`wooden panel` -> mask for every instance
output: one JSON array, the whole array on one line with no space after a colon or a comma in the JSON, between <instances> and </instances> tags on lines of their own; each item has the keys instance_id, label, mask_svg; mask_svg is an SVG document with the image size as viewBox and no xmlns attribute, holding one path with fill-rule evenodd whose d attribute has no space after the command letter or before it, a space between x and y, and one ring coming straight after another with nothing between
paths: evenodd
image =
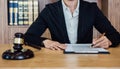
<instances>
[{"instance_id":1,"label":"wooden panel","mask_svg":"<svg viewBox=\"0 0 120 69\"><path fill-rule=\"evenodd\" d=\"M2 12L1 17L1 26L0 24L2 31L1 29L1 33L0 33L2 38L1 41L2 44L6 43L6 42L8 39L8 30L9 32L7 25L8 24L7 20L8 22L7 18L8 14L7 16L7 0L1 0L2 7L1 8L1 14Z\"/></svg>"},{"instance_id":2,"label":"wooden panel","mask_svg":"<svg viewBox=\"0 0 120 69\"><path fill-rule=\"evenodd\" d=\"M56 1L58 0L39 0L39 11L41 12L45 6L46 4L51 3Z\"/></svg>"},{"instance_id":3,"label":"wooden panel","mask_svg":"<svg viewBox=\"0 0 120 69\"><path fill-rule=\"evenodd\" d=\"M119 14L120 8L120 0L102 0L102 9L104 13L109 19L114 27L116 28L119 33L120 31L120 12ZM113 11L113 9L114 9L114 10Z\"/></svg>"},{"instance_id":4,"label":"wooden panel","mask_svg":"<svg viewBox=\"0 0 120 69\"><path fill-rule=\"evenodd\" d=\"M108 0L108 17L114 27L120 32L120 0ZM113 11L113 9L114 9L114 10Z\"/></svg>"},{"instance_id":5,"label":"wooden panel","mask_svg":"<svg viewBox=\"0 0 120 69\"><path fill-rule=\"evenodd\" d=\"M4 11L3 10L4 14L3 17L4 15L3 20L3 29L4 29L3 33L4 39L4 43L8 43L5 41L8 40L8 36L9 38L8 33L9 29L8 28L8 15L7 4L7 0L4 0L4 9L3 7Z\"/></svg>"},{"instance_id":6,"label":"wooden panel","mask_svg":"<svg viewBox=\"0 0 120 69\"><path fill-rule=\"evenodd\" d=\"M92 2L96 2L98 5L100 9L101 7L101 0L83 0L85 1Z\"/></svg>"},{"instance_id":7,"label":"wooden panel","mask_svg":"<svg viewBox=\"0 0 120 69\"><path fill-rule=\"evenodd\" d=\"M0 25L0 29L1 30L0 33L0 43L2 43L2 28ZM2 12L0 14L0 24L1 25L2 25L2 21L1 23L2 19ZM2 0L0 0L0 10L3 11L1 10L2 8Z\"/></svg>"},{"instance_id":8,"label":"wooden panel","mask_svg":"<svg viewBox=\"0 0 120 69\"><path fill-rule=\"evenodd\" d=\"M101 1L102 5L102 10L105 16L106 15L108 18L108 0L103 0Z\"/></svg>"},{"instance_id":9,"label":"wooden panel","mask_svg":"<svg viewBox=\"0 0 120 69\"><path fill-rule=\"evenodd\" d=\"M1 0L0 3L0 11L1 9L0 17L0 31L1 29L0 34L0 42L3 43L2 39L3 40L2 34L3 35L2 31L3 32L2 30L4 29L2 28L3 26L2 22L3 24L3 12L2 8L3 9L2 5L4 5L3 2L3 0Z\"/></svg>"},{"instance_id":10,"label":"wooden panel","mask_svg":"<svg viewBox=\"0 0 120 69\"><path fill-rule=\"evenodd\" d=\"M6 22L7 24L6 20L7 22L6 17L6 13L7 11L5 7L6 6L6 2L5 1L7 0L2 0L0 1L1 5L0 3L1 7L1 11L0 18L0 25L1 23L0 28L1 29L0 36L0 43L5 43L7 31L6 33L7 30L6 29Z\"/></svg>"}]
</instances>

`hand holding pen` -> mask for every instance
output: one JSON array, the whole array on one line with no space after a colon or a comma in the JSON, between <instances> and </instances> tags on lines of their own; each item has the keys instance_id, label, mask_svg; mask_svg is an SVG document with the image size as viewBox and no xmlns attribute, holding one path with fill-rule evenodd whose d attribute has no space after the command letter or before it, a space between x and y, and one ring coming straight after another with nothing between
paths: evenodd
<instances>
[{"instance_id":1,"label":"hand holding pen","mask_svg":"<svg viewBox=\"0 0 120 69\"><path fill-rule=\"evenodd\" d=\"M113 44L111 42L105 35L105 34L104 32L101 36L93 40L93 47L97 48L98 47L105 48L109 48L109 46Z\"/></svg>"}]
</instances>

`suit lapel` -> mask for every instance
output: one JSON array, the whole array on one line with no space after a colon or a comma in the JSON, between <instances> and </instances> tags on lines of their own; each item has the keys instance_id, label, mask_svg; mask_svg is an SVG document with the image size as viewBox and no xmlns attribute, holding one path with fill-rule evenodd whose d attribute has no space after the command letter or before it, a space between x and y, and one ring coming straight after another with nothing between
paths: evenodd
<instances>
[{"instance_id":1,"label":"suit lapel","mask_svg":"<svg viewBox=\"0 0 120 69\"><path fill-rule=\"evenodd\" d=\"M84 32L84 26L85 28L84 24L84 20L85 8L84 4L82 0L80 0L80 2L79 15L78 26L78 28L77 37L78 35L77 39L77 43L80 43L81 41L82 38L83 40Z\"/></svg>"},{"instance_id":2,"label":"suit lapel","mask_svg":"<svg viewBox=\"0 0 120 69\"><path fill-rule=\"evenodd\" d=\"M61 32L62 36L63 35L64 42L70 43L68 36L67 31L65 20L64 13L63 14L63 9L61 1L59 1L58 5L59 3L58 7L59 5L58 11L59 15L58 13L59 17L59 19L58 19L60 23L59 22L61 30Z\"/></svg>"}]
</instances>

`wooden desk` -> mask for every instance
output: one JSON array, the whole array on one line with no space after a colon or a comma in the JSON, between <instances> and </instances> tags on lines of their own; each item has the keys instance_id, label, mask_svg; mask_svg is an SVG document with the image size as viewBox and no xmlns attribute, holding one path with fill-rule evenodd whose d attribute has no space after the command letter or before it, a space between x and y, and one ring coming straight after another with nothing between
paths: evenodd
<instances>
[{"instance_id":1,"label":"wooden desk","mask_svg":"<svg viewBox=\"0 0 120 69\"><path fill-rule=\"evenodd\" d=\"M34 50L35 57L30 59L24 60L5 60L0 57L0 69L4 69L2 68L9 69L18 69L16 68L21 69L23 68L28 69L35 69L39 68L46 69L82 69L80 68L87 69L103 69L101 68L106 69L120 69L120 47L114 48L110 48L109 50L111 54L63 54L63 52L61 51L54 51L43 48L40 51L30 47L26 46L24 47L31 49L33 52ZM10 49L11 45L1 45L0 43L0 55L2 55L2 54L5 50Z\"/></svg>"}]
</instances>

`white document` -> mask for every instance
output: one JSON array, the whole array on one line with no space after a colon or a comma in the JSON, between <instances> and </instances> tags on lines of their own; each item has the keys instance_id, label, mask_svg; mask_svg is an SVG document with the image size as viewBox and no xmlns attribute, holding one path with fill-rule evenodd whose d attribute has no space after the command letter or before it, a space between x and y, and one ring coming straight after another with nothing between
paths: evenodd
<instances>
[{"instance_id":1,"label":"white document","mask_svg":"<svg viewBox=\"0 0 120 69\"><path fill-rule=\"evenodd\" d=\"M64 52L67 53L84 53L82 54L87 53L91 53L89 54L94 53L109 53L109 51L103 48L93 48L91 45L93 44L67 44L66 43L67 47Z\"/></svg>"}]
</instances>

